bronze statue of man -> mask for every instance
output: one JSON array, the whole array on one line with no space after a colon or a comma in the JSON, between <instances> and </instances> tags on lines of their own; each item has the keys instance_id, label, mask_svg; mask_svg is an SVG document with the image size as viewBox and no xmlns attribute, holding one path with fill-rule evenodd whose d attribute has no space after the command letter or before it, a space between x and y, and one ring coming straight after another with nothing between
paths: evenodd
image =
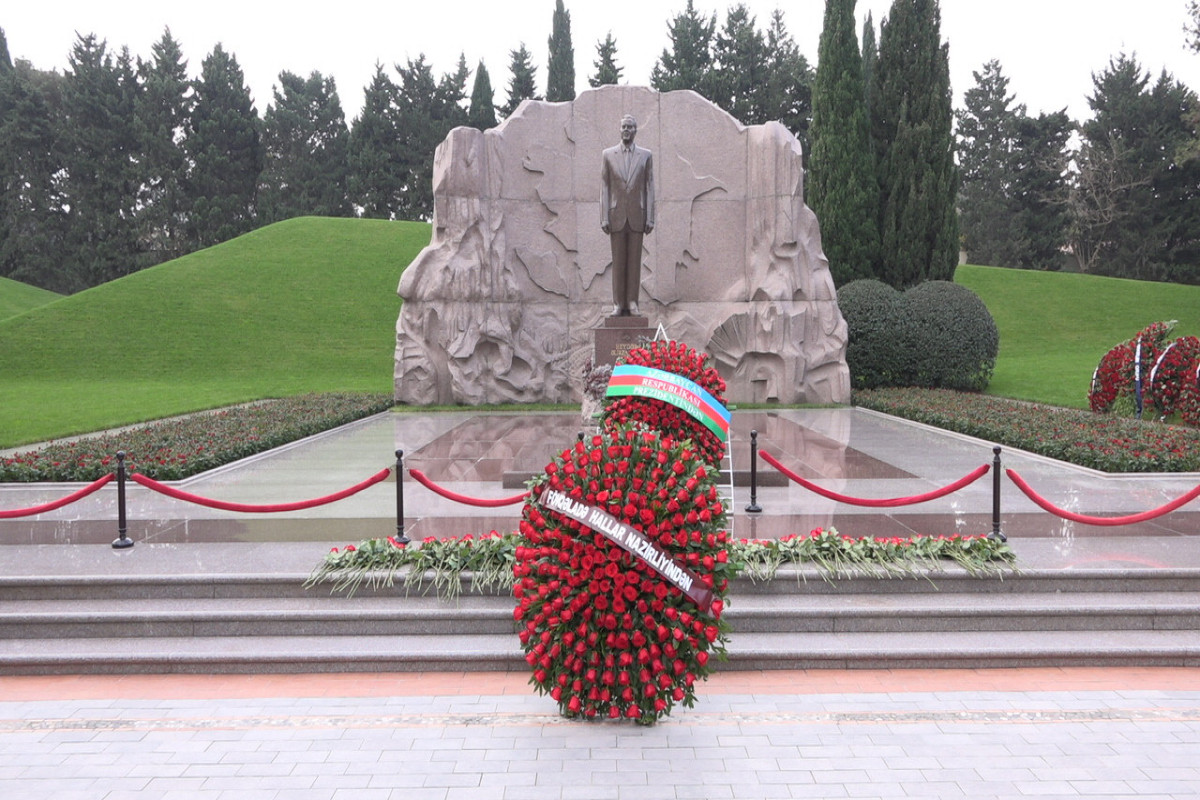
<instances>
[{"instance_id":1,"label":"bronze statue of man","mask_svg":"<svg viewBox=\"0 0 1200 800\"><path fill-rule=\"evenodd\" d=\"M643 235L653 231L655 223L653 168L651 151L634 144L638 122L627 114L621 121L621 143L602 152L601 197L602 230L610 236L613 271L613 316L627 316L638 313Z\"/></svg>"}]
</instances>

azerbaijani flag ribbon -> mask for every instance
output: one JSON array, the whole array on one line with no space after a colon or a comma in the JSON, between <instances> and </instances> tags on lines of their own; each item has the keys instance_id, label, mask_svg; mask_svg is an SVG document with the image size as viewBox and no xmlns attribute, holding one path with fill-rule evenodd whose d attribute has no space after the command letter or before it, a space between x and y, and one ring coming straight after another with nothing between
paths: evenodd
<instances>
[{"instance_id":1,"label":"azerbaijani flag ribbon","mask_svg":"<svg viewBox=\"0 0 1200 800\"><path fill-rule=\"evenodd\" d=\"M651 398L679 407L710 429L723 443L728 441L730 422L730 411L702 387L689 379L679 375L650 367L626 364L615 366L606 391L608 397L630 396Z\"/></svg>"}]
</instances>

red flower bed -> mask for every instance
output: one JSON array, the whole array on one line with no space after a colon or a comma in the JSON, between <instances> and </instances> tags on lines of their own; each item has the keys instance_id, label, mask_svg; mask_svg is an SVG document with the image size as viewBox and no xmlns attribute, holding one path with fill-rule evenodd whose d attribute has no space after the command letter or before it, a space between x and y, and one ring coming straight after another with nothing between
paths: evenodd
<instances>
[{"instance_id":1,"label":"red flower bed","mask_svg":"<svg viewBox=\"0 0 1200 800\"><path fill-rule=\"evenodd\" d=\"M696 449L649 430L610 425L603 433L562 452L535 481L519 525L526 544L516 547L514 596L519 600L514 615L535 688L557 701L563 716L588 718L628 718L647 725L668 714L676 703L692 706L696 683L709 675L710 656L725 654L726 630L721 618L727 581L734 574L726 548L725 512L714 481L714 472ZM602 534L543 502L551 490L604 512L637 531L670 557L672 562L695 573L714 598L707 613L647 561Z\"/></svg>"},{"instance_id":2,"label":"red flower bed","mask_svg":"<svg viewBox=\"0 0 1200 800\"><path fill-rule=\"evenodd\" d=\"M620 397L609 402L603 414L602 423L606 429L615 429L633 422L639 422L679 439L690 439L709 464L719 465L726 449L721 440L701 422L682 409L656 399L640 397ZM704 389L723 406L726 384L715 368L707 364L709 355L680 342L655 340L646 346L632 349L623 363L654 368L685 377Z\"/></svg>"}]
</instances>

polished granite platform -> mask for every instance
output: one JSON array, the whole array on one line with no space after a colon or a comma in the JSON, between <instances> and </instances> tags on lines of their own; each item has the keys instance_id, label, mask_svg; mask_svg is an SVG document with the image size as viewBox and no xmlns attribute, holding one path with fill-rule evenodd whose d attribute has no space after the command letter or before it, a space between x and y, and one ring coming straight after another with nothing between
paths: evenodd
<instances>
[{"instance_id":1,"label":"polished granite platform","mask_svg":"<svg viewBox=\"0 0 1200 800\"><path fill-rule=\"evenodd\" d=\"M582 427L578 415L558 413L405 412L388 412L178 483L190 493L234 502L272 504L321 497L356 484L395 462L397 449L404 451L404 467L420 469L432 480L452 491L475 497L505 498L520 492L505 486L505 476L538 474L556 451L573 444ZM733 415L730 453L734 473L749 469L751 429L757 431L759 446L797 474L835 492L855 497L884 498L921 494L950 483L993 460L992 444L861 409L834 408L768 411L736 411ZM140 543L291 542L348 542L396 533L396 483L391 479L344 500L309 510L270 514L219 511L169 498L132 483L128 486L128 536ZM746 513L751 488L725 485L735 537L774 538L832 526L847 535L986 534L992 530L993 477L989 475L958 492L926 504L883 509L858 507L829 500L793 483L758 487L756 498L762 513ZM1197 474L1111 476L1022 452L1002 451L1003 468L1012 468L1049 501L1084 515L1124 515L1155 508L1191 490L1200 480ZM1001 480L1001 529L1011 542L1036 539L1068 558L1080 540L1102 538L1137 563L1172 551L1181 539L1200 536L1200 501L1154 521L1119 527L1096 527L1065 521L1036 508L1006 477ZM110 486L77 504L35 517L0 521L0 545L109 544L117 534L116 490ZM521 507L481 508L453 503L407 478L404 485L405 533L415 539L514 529ZM0 509L22 508L54 500L78 487L68 484L0 484ZM759 474L770 475L774 469L759 460ZM1136 549L1120 542L1138 539Z\"/></svg>"}]
</instances>

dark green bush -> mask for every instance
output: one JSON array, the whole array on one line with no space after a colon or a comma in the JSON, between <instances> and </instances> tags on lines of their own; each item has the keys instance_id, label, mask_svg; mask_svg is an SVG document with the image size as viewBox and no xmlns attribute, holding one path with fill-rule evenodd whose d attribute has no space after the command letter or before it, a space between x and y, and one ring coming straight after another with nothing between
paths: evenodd
<instances>
[{"instance_id":1,"label":"dark green bush","mask_svg":"<svg viewBox=\"0 0 1200 800\"><path fill-rule=\"evenodd\" d=\"M838 304L848 327L847 359L853 388L862 389L904 385L904 366L906 359L897 339L897 328L903 317L903 295L890 285L874 279L860 279L848 283L838 289Z\"/></svg>"},{"instance_id":2,"label":"dark green bush","mask_svg":"<svg viewBox=\"0 0 1200 800\"><path fill-rule=\"evenodd\" d=\"M913 287L904 293L913 340L919 343L914 355L915 375L911 385L935 388L946 388L964 391L982 391L990 381L999 347L999 334L993 318L983 302L969 288L947 281L929 281Z\"/></svg>"},{"instance_id":3,"label":"dark green bush","mask_svg":"<svg viewBox=\"0 0 1200 800\"><path fill-rule=\"evenodd\" d=\"M998 330L987 308L971 290L951 282L933 281L921 284L902 294L887 284L871 279L850 282L838 290L838 303L848 326L847 358L853 389L865 389L898 386L917 386L975 391L985 388L992 374L999 345Z\"/></svg>"}]
</instances>

